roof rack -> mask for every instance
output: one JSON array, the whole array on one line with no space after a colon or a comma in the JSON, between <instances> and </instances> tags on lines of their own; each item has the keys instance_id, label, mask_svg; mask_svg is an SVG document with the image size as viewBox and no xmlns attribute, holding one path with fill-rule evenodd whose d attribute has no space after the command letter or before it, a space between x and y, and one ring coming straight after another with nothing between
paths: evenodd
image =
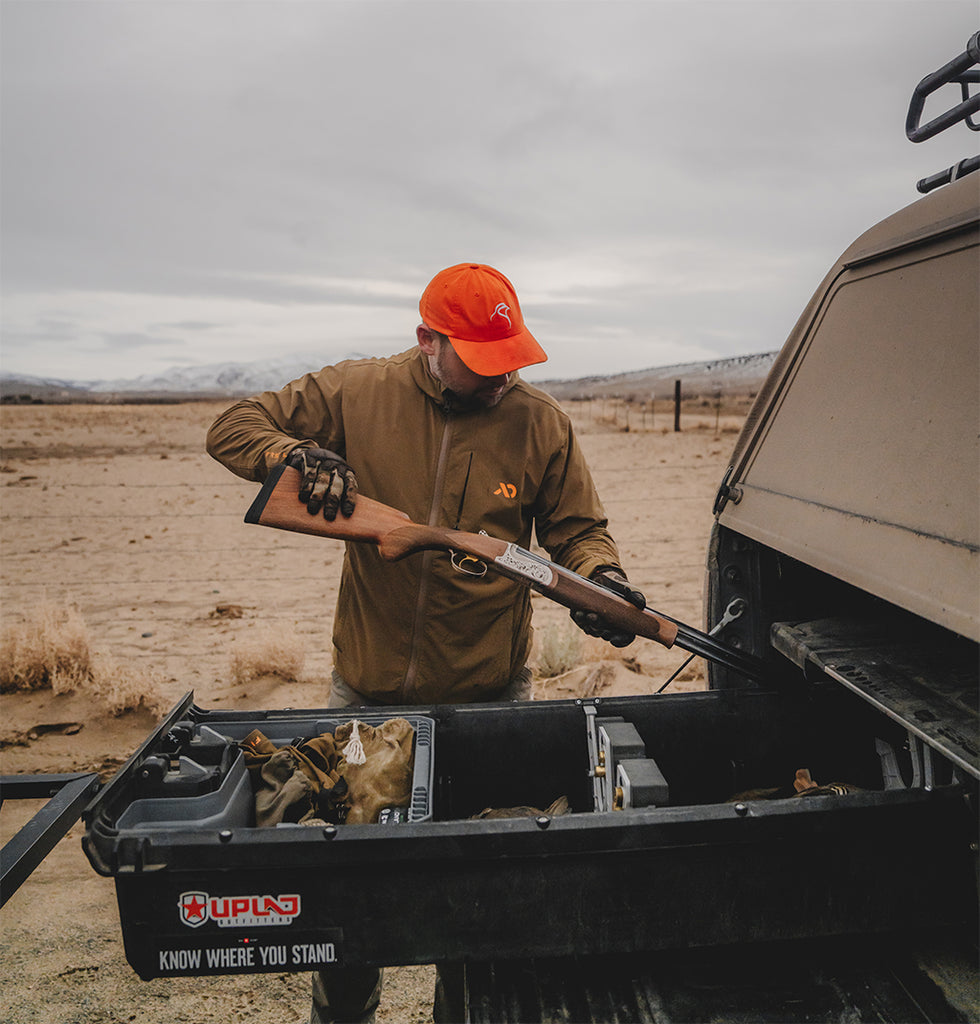
<instances>
[{"instance_id":1,"label":"roof rack","mask_svg":"<svg viewBox=\"0 0 980 1024\"><path fill-rule=\"evenodd\" d=\"M906 135L911 142L918 143L929 139L963 120L971 131L980 131L980 125L972 116L980 110L980 92L971 95L969 86L980 84L980 31L970 38L964 51L941 68L924 78L914 89L906 120ZM960 84L962 100L924 125L920 124L925 101L932 93L949 84ZM959 178L980 168L980 156L971 156L943 171L920 180L916 185L918 192L925 193Z\"/></svg>"}]
</instances>

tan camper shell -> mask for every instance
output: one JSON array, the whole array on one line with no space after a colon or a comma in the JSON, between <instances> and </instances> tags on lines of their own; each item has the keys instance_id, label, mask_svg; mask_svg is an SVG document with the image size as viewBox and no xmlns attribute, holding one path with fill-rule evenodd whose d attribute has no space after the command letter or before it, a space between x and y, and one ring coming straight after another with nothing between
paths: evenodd
<instances>
[{"instance_id":1,"label":"tan camper shell","mask_svg":"<svg viewBox=\"0 0 980 1024\"><path fill-rule=\"evenodd\" d=\"M824 280L784 347L736 447L718 521L722 525L966 637L980 641L980 497L978 419L980 404L980 261L978 245L979 178L972 175L922 199L875 226L852 244Z\"/></svg>"},{"instance_id":2,"label":"tan camper shell","mask_svg":"<svg viewBox=\"0 0 980 1024\"><path fill-rule=\"evenodd\" d=\"M750 413L715 501L716 520L707 559L707 623L719 623L736 600L744 612L720 634L727 643L786 667L786 658L801 671L800 682L842 684L906 729L914 783L929 786L938 763L962 778L980 779L980 732L977 707L980 628L980 307L980 158L970 156L951 169L917 183L924 196L871 228L850 245L823 280L786 341ZM980 79L980 32L960 57L918 85L910 108L907 135L916 142L964 120L974 130L980 95L973 95L922 129L917 123L925 97L942 85L961 84L965 95ZM712 665L710 679L713 689L745 685L723 666Z\"/></svg>"}]
</instances>

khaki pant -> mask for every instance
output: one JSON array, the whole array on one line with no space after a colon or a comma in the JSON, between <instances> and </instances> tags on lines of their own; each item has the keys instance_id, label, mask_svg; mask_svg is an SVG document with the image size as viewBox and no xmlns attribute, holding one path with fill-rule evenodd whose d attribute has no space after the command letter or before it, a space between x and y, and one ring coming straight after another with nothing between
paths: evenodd
<instances>
[{"instance_id":1,"label":"khaki pant","mask_svg":"<svg viewBox=\"0 0 980 1024\"><path fill-rule=\"evenodd\" d=\"M338 967L324 969L313 974L311 1024L374 1024L383 984L383 969L370 967ZM462 967L457 964L438 965L433 1015L436 1024L458 1024L462 1019ZM331 708L350 707L376 707L381 705L354 690L335 670L327 706ZM504 690L497 700L531 700L531 671L526 668Z\"/></svg>"}]
</instances>

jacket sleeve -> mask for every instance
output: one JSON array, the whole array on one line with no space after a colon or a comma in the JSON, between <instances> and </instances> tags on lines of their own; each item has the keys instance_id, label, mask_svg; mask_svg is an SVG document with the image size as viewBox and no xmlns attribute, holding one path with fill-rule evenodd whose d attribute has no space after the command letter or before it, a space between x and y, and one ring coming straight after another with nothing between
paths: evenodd
<instances>
[{"instance_id":1,"label":"jacket sleeve","mask_svg":"<svg viewBox=\"0 0 980 1024\"><path fill-rule=\"evenodd\" d=\"M583 453L569 422L564 446L551 459L539 496L535 524L537 538L553 561L587 578L600 566L622 570L617 546L608 530L608 521Z\"/></svg>"},{"instance_id":2,"label":"jacket sleeve","mask_svg":"<svg viewBox=\"0 0 980 1024\"><path fill-rule=\"evenodd\" d=\"M207 452L237 475L250 480L263 481L270 471L296 449L303 447L323 447L345 455L341 397L343 373L340 367L328 367L318 372L299 378L278 391L271 391L240 401L219 415L207 433Z\"/></svg>"}]
</instances>

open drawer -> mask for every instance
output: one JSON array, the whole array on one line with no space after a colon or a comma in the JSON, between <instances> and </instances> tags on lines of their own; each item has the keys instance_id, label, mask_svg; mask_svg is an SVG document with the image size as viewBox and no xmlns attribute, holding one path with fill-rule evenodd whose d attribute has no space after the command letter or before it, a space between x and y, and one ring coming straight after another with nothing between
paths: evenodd
<instances>
[{"instance_id":1,"label":"open drawer","mask_svg":"<svg viewBox=\"0 0 980 1024\"><path fill-rule=\"evenodd\" d=\"M214 712L198 709L189 694L86 811L85 849L96 871L114 876L127 957L141 977L302 970L332 964L397 964L655 950L959 925L975 916L975 814L953 766L935 765L930 789L914 785L902 728L841 688L809 687L805 696L732 690L619 699L384 709L417 722L415 780L420 810L403 823L255 828L246 779L238 769L237 742L253 728L283 740L356 715L351 711ZM196 781L185 795L146 795L146 764L156 771L162 757L174 771L190 761ZM840 791L798 796L793 783L802 768L819 784L841 783ZM523 808L525 817L473 817L488 809ZM569 813L541 813L564 796ZM634 783L624 787L621 766L628 762Z\"/></svg>"}]
</instances>

